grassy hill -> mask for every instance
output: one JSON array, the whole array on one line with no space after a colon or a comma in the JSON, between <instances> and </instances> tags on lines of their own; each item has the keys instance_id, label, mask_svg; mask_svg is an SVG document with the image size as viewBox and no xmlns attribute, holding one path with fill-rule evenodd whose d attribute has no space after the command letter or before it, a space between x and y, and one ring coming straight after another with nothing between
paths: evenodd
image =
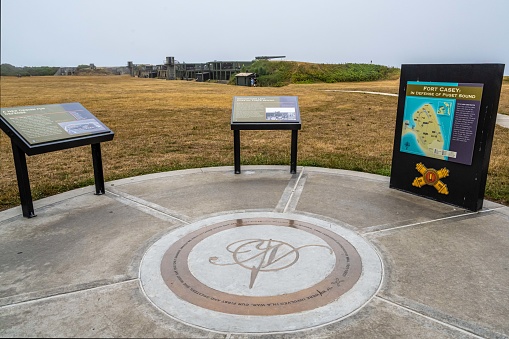
<instances>
[{"instance_id":1,"label":"grassy hill","mask_svg":"<svg viewBox=\"0 0 509 339\"><path fill-rule=\"evenodd\" d=\"M293 84L328 83L372 81L397 79L400 74L400 69L391 67L373 64L356 64L352 63L340 64L320 64L289 61L280 61L258 60L251 65L242 70L245 72L252 72L258 74L258 85L264 87L268 86L277 87Z\"/></svg>"}]
</instances>

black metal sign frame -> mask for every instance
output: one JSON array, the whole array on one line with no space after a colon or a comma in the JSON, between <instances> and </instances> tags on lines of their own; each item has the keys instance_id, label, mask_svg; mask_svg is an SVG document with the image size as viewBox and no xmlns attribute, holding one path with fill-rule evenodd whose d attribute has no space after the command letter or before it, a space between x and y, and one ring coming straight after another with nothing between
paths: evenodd
<instances>
[{"instance_id":1,"label":"black metal sign frame","mask_svg":"<svg viewBox=\"0 0 509 339\"><path fill-rule=\"evenodd\" d=\"M297 97L234 97L233 101L232 110L231 128L234 134L234 168L235 174L241 174L240 145L240 130L291 130L291 148L290 173L296 173L297 159L298 129L301 130L300 111ZM243 103L243 107L239 107L238 103ZM250 106L247 110L245 104Z\"/></svg>"},{"instance_id":2,"label":"black metal sign frame","mask_svg":"<svg viewBox=\"0 0 509 339\"><path fill-rule=\"evenodd\" d=\"M93 162L96 195L100 195L105 193L104 179L100 143L112 140L114 136L113 132L103 124L82 106L76 102L72 104L61 104L65 111L65 105L71 105L73 109L78 108L88 118L85 124L90 123L89 129L97 128L95 132L73 131L74 135L69 134L69 138L64 138L60 135L51 140L51 135L46 136L47 141L41 142L32 142L20 131L20 127L15 125L12 120L10 122L4 113L9 112L12 114L24 114L24 112L39 109L42 111L49 107L52 113L56 105L29 106L18 108L2 108L2 114L0 114L0 127L7 135L11 139L11 143L21 203L22 211L24 217L31 218L36 216L34 209L26 160L26 155L30 156L45 153L87 145L91 145L92 158ZM27 128L32 129L38 125L32 122ZM36 113L31 113L30 118ZM77 126L70 126L71 129Z\"/></svg>"},{"instance_id":3,"label":"black metal sign frame","mask_svg":"<svg viewBox=\"0 0 509 339\"><path fill-rule=\"evenodd\" d=\"M390 187L473 211L481 210L483 204L486 182L504 70L504 64L419 64L415 65L402 65L401 72L391 174Z\"/></svg>"}]
</instances>

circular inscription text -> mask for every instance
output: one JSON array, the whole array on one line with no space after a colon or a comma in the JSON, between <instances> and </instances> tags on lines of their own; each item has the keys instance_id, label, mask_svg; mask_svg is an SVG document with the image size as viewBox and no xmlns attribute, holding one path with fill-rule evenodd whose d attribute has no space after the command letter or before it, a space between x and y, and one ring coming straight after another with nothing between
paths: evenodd
<instances>
[{"instance_id":1,"label":"circular inscription text","mask_svg":"<svg viewBox=\"0 0 509 339\"><path fill-rule=\"evenodd\" d=\"M197 306L219 312L241 315L276 315L296 313L321 307L337 299L351 288L358 280L362 271L360 256L350 243L335 233L309 223L295 220L268 218L246 218L220 222L200 229L187 235L172 245L166 252L161 263L161 273L166 286L180 298ZM214 288L205 280L216 281L229 281L231 286L241 282L228 293L224 288ZM301 285L302 280L294 279L301 272L312 282L311 286L296 288L291 285ZM205 272L199 280L190 270L191 263L195 272ZM214 249L224 247L222 259L214 253ZM260 280L264 283L262 295L256 295L256 290L260 288ZM216 238L212 243L220 245L212 246L207 243L208 238ZM258 227L258 238L252 236ZM191 251L195 260L189 260ZM320 264L324 261L329 261L326 266ZM206 242L206 246L199 246L201 242ZM221 242L222 234L227 239ZM197 251L193 251L196 247L202 247ZM230 272L224 268L234 268Z\"/></svg>"}]
</instances>

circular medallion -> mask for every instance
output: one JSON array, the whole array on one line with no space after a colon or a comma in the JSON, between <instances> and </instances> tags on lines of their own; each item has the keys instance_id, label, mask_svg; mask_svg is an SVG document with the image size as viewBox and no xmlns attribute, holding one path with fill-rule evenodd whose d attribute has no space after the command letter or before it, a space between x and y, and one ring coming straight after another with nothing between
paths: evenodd
<instances>
[{"instance_id":1,"label":"circular medallion","mask_svg":"<svg viewBox=\"0 0 509 339\"><path fill-rule=\"evenodd\" d=\"M267 225L249 225L249 220L242 221L248 225L231 228L217 233L202 240L191 250L188 260L189 271L200 283L218 291L233 295L267 297L297 292L315 285L332 272L335 267L336 258L330 246L320 238L308 233L304 239L299 229L270 225L267 219ZM209 277L217 271L215 279ZM274 285L274 280L282 283ZM308 274L314 270L315 274ZM233 280L232 276L239 277Z\"/></svg>"},{"instance_id":2,"label":"circular medallion","mask_svg":"<svg viewBox=\"0 0 509 339\"><path fill-rule=\"evenodd\" d=\"M164 236L149 249L143 258L140 270L141 284L148 298L157 306L169 315L181 321L208 329L227 332L251 332L256 333L298 330L322 325L342 318L356 311L372 298L381 283L382 267L377 254L365 240L348 229L317 219L293 214L263 213L244 213L211 218L189 225Z\"/></svg>"},{"instance_id":3,"label":"circular medallion","mask_svg":"<svg viewBox=\"0 0 509 339\"><path fill-rule=\"evenodd\" d=\"M438 182L439 178L439 176L436 170L435 169L431 169L427 168L423 176L425 181L427 185L434 185Z\"/></svg>"}]
</instances>

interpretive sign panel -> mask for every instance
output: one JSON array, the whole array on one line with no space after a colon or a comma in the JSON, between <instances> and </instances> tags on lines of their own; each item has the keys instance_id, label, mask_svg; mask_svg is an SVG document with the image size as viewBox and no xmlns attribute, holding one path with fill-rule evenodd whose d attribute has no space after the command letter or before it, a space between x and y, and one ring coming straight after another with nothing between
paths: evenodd
<instances>
[{"instance_id":1,"label":"interpretive sign panel","mask_svg":"<svg viewBox=\"0 0 509 339\"><path fill-rule=\"evenodd\" d=\"M400 151L469 165L471 165L482 96L483 84L465 84L438 82L421 82L407 81L405 106L403 116L403 125Z\"/></svg>"},{"instance_id":2,"label":"interpretive sign panel","mask_svg":"<svg viewBox=\"0 0 509 339\"><path fill-rule=\"evenodd\" d=\"M482 208L490 155L503 75L504 65L498 64L471 64L467 65L403 65L401 73L399 97L391 176L391 187L476 211Z\"/></svg>"},{"instance_id":3,"label":"interpretive sign panel","mask_svg":"<svg viewBox=\"0 0 509 339\"><path fill-rule=\"evenodd\" d=\"M268 96L263 97L245 96L237 96L233 98L231 124L231 128L234 132L234 159L235 173L240 175L240 130L291 130L291 152L290 173L296 173L297 159L297 146L298 132L301 128L300 113L297 96L284 96L280 97Z\"/></svg>"},{"instance_id":4,"label":"interpretive sign panel","mask_svg":"<svg viewBox=\"0 0 509 339\"><path fill-rule=\"evenodd\" d=\"M32 200L26 159L26 155L33 155L87 145L91 145L95 180L96 194L104 194L105 192L100 142L113 140L114 133L79 103L65 103L48 105L0 108L0 128L10 137L19 190L23 216L30 218L35 216Z\"/></svg>"},{"instance_id":5,"label":"interpretive sign panel","mask_svg":"<svg viewBox=\"0 0 509 339\"><path fill-rule=\"evenodd\" d=\"M0 116L30 145L34 145L47 142L75 138L80 136L111 132L108 128L79 103L65 103L37 106L32 106L5 108L0 108Z\"/></svg>"},{"instance_id":6,"label":"interpretive sign panel","mask_svg":"<svg viewBox=\"0 0 509 339\"><path fill-rule=\"evenodd\" d=\"M231 123L238 123L300 123L300 113L298 103L298 98L295 96L270 97L236 96L233 101L232 116Z\"/></svg>"}]
</instances>

